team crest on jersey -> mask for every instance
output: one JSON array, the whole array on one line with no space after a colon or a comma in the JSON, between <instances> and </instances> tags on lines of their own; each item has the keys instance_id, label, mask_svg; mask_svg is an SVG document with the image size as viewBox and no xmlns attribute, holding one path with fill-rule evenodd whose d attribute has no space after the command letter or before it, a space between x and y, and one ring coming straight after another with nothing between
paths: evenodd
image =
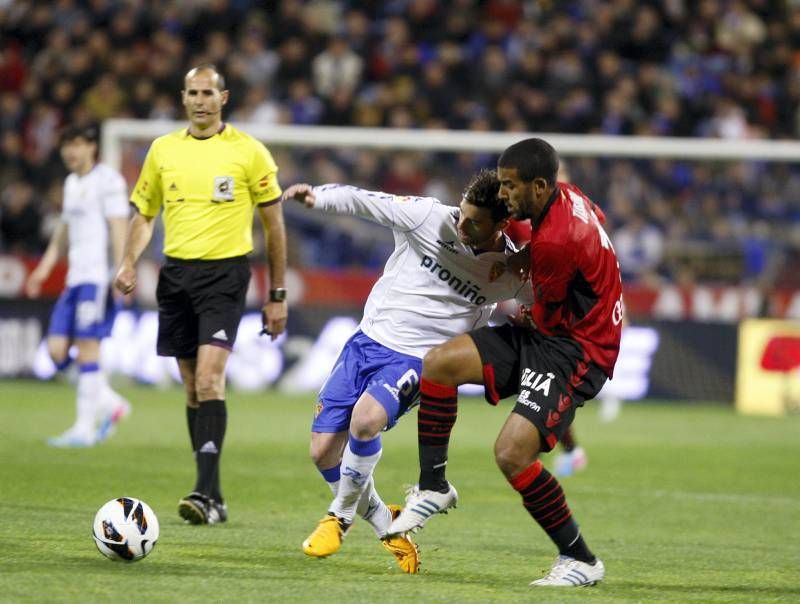
<instances>
[{"instance_id":1,"label":"team crest on jersey","mask_svg":"<svg viewBox=\"0 0 800 604\"><path fill-rule=\"evenodd\" d=\"M315 406L314 413L314 418L316 419L321 413L323 409L323 405L322 401L318 401Z\"/></svg>"},{"instance_id":2,"label":"team crest on jersey","mask_svg":"<svg viewBox=\"0 0 800 604\"><path fill-rule=\"evenodd\" d=\"M234 178L231 176L218 176L214 178L214 188L212 200L216 202L233 201L234 197Z\"/></svg>"}]
</instances>

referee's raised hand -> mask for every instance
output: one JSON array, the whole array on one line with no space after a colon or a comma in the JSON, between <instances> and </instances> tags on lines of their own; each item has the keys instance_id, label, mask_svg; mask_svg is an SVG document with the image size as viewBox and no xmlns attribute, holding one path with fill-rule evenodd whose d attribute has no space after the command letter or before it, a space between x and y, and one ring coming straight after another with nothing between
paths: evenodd
<instances>
[{"instance_id":1,"label":"referee's raised hand","mask_svg":"<svg viewBox=\"0 0 800 604\"><path fill-rule=\"evenodd\" d=\"M115 287L123 294L128 294L133 291L136 285L136 271L135 267L124 264L120 267L114 282Z\"/></svg>"},{"instance_id":2,"label":"referee's raised hand","mask_svg":"<svg viewBox=\"0 0 800 604\"><path fill-rule=\"evenodd\" d=\"M299 183L289 186L284 192L282 198L283 201L294 200L302 203L310 208L314 207L316 199L311 185L304 183Z\"/></svg>"}]
</instances>

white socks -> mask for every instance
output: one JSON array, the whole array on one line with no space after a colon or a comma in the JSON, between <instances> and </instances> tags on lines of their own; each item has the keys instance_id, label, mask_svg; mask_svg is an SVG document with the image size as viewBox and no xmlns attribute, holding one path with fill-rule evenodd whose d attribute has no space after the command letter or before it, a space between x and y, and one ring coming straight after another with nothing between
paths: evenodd
<instances>
[{"instance_id":1,"label":"white socks","mask_svg":"<svg viewBox=\"0 0 800 604\"><path fill-rule=\"evenodd\" d=\"M351 435L348 444L345 448L340 468L341 472L339 481L327 482L335 497L329 509L333 514L351 524L356 514L368 521L378 537L385 536L392 519L390 511L377 492L374 486L373 473L382 453L380 435L368 441L359 441ZM327 480L329 470L323 473Z\"/></svg>"},{"instance_id":2,"label":"white socks","mask_svg":"<svg viewBox=\"0 0 800 604\"><path fill-rule=\"evenodd\" d=\"M76 412L77 414L74 429L83 436L93 436L95 431L96 413L100 396L102 375L95 364L88 364L80 367L77 386Z\"/></svg>"}]
</instances>

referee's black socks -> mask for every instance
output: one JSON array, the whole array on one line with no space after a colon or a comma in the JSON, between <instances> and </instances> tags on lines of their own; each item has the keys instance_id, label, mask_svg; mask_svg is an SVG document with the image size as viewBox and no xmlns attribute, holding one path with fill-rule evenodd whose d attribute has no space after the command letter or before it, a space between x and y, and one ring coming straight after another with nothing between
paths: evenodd
<instances>
[{"instance_id":1,"label":"referee's black socks","mask_svg":"<svg viewBox=\"0 0 800 604\"><path fill-rule=\"evenodd\" d=\"M196 439L196 430L197 416L199 408L197 407L192 407L187 405L186 410L188 430L193 453L196 453L198 447Z\"/></svg>"},{"instance_id":2,"label":"referee's black socks","mask_svg":"<svg viewBox=\"0 0 800 604\"><path fill-rule=\"evenodd\" d=\"M219 481L219 463L227 422L227 412L224 400L214 399L205 401L199 401L195 424L194 443L196 447L197 471L197 482L194 490L210 497L222 503Z\"/></svg>"}]
</instances>

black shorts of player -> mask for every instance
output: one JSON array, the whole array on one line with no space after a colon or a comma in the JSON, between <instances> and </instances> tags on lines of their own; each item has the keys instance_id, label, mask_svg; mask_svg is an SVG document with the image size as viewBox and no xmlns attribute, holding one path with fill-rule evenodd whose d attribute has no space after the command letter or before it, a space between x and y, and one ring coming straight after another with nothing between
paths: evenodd
<instances>
[{"instance_id":1,"label":"black shorts of player","mask_svg":"<svg viewBox=\"0 0 800 604\"><path fill-rule=\"evenodd\" d=\"M179 358L195 358L199 345L210 344L232 349L241 317L244 311L246 295L251 274L249 262L245 256L219 260L185 260L168 258L160 270L156 293L159 312L157 352L160 356L171 356Z\"/></svg>"},{"instance_id":2,"label":"black shorts of player","mask_svg":"<svg viewBox=\"0 0 800 604\"><path fill-rule=\"evenodd\" d=\"M542 435L541 451L549 451L561 439L574 418L576 407L582 406L585 401L595 397L608 377L596 364L584 362L581 348L578 343L568 338L543 336L540 332L508 325L485 327L469 333L478 349L483 367L484 384L487 402L495 405L504 398L517 394L517 400L513 411L531 421Z\"/></svg>"}]
</instances>

